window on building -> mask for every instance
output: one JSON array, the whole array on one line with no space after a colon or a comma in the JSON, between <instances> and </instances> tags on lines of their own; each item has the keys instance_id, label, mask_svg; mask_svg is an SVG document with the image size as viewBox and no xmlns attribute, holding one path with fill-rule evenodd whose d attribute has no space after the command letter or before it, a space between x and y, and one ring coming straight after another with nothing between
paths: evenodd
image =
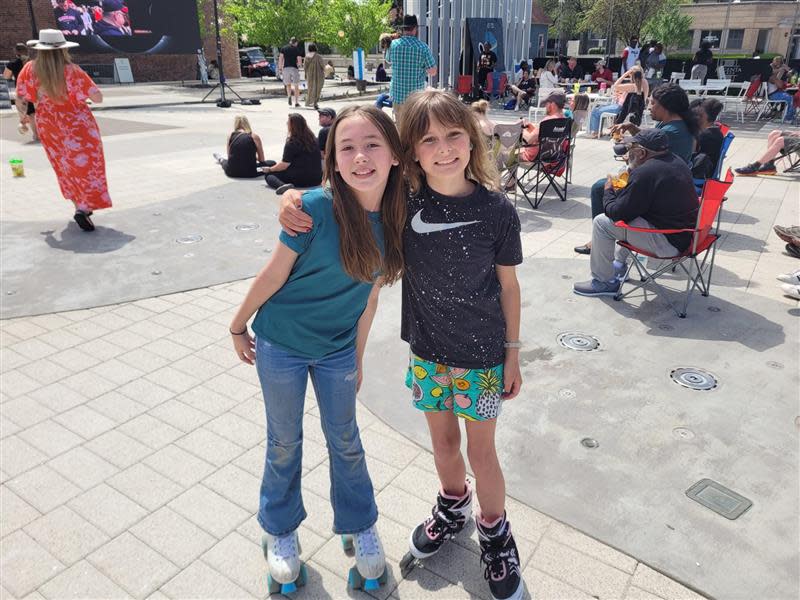
<instances>
[{"instance_id":1,"label":"window on building","mask_svg":"<svg viewBox=\"0 0 800 600\"><path fill-rule=\"evenodd\" d=\"M744 29L729 29L728 32L728 36L726 46L727 49L740 49L743 47L744 33Z\"/></svg>"},{"instance_id":2,"label":"window on building","mask_svg":"<svg viewBox=\"0 0 800 600\"><path fill-rule=\"evenodd\" d=\"M700 43L709 42L712 48L719 48L722 35L722 30L701 30Z\"/></svg>"},{"instance_id":3,"label":"window on building","mask_svg":"<svg viewBox=\"0 0 800 600\"><path fill-rule=\"evenodd\" d=\"M761 54L767 51L769 41L770 29L760 29L758 33L755 50L756 54Z\"/></svg>"}]
</instances>

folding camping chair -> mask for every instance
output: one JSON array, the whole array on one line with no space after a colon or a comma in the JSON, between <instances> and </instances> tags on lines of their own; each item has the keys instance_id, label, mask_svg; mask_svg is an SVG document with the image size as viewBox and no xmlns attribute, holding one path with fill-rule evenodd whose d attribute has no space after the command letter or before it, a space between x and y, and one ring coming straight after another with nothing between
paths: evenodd
<instances>
[{"instance_id":1,"label":"folding camping chair","mask_svg":"<svg viewBox=\"0 0 800 600\"><path fill-rule=\"evenodd\" d=\"M517 187L514 179L519 159L519 149L522 142L522 122L508 124L495 124L493 131L493 142L491 150L500 174L500 180L505 188L509 183L513 184L513 190L516 198L516 191Z\"/></svg>"},{"instance_id":2,"label":"folding camping chair","mask_svg":"<svg viewBox=\"0 0 800 600\"><path fill-rule=\"evenodd\" d=\"M727 153L735 136L728 126L722 123L717 124L723 136L723 142L721 147L720 156L711 179L719 179L722 173L723 164ZM693 179L699 197L706 181L705 179Z\"/></svg>"},{"instance_id":3,"label":"folding camping chair","mask_svg":"<svg viewBox=\"0 0 800 600\"><path fill-rule=\"evenodd\" d=\"M743 99L744 109L742 119L749 114L754 114L757 120L763 110L766 99L766 86L761 85L761 75L756 75L751 80L750 84L746 90Z\"/></svg>"},{"instance_id":4,"label":"folding camping chair","mask_svg":"<svg viewBox=\"0 0 800 600\"><path fill-rule=\"evenodd\" d=\"M465 100L471 95L473 87L473 75L459 75L458 77L456 91L463 101Z\"/></svg>"},{"instance_id":5,"label":"folding camping chair","mask_svg":"<svg viewBox=\"0 0 800 600\"><path fill-rule=\"evenodd\" d=\"M783 169L783 173L795 173L800 172L800 150L794 149L788 152L784 148L775 160L783 160L788 161L789 165L788 167Z\"/></svg>"},{"instance_id":6,"label":"folding camping chair","mask_svg":"<svg viewBox=\"0 0 800 600\"><path fill-rule=\"evenodd\" d=\"M542 120L539 124L538 145L538 153L532 161L523 161L522 156L522 150L527 147L524 143L520 147L520 159L517 165L517 187L533 209L537 209L548 190L553 189L562 201L566 201L568 185L567 169L571 152L572 130L572 119L566 118ZM518 174L521 169L523 174ZM544 185L540 193L540 187Z\"/></svg>"},{"instance_id":7,"label":"folding camping chair","mask_svg":"<svg viewBox=\"0 0 800 600\"><path fill-rule=\"evenodd\" d=\"M632 259L624 280L626 283L632 266L636 268L640 277L640 282L631 282L632 287L623 294L624 282L614 300L621 300L640 288L645 289L654 284L659 277L668 271L674 271L678 266L686 274L687 280L682 307L679 311L669 299L665 298L670 306L680 318L685 318L690 297L695 289L699 289L703 296L709 296L717 241L720 237L719 230L721 207L725 199L725 194L733 182L733 173L729 168L724 181L710 179L706 181L700 201L695 229L674 229L664 230L633 227L622 221L615 222L616 226L633 231L657 234L693 232L691 244L685 251L676 256L662 257L619 240L617 244L629 251ZM643 255L663 261L659 267L651 272L633 254Z\"/></svg>"}]
</instances>

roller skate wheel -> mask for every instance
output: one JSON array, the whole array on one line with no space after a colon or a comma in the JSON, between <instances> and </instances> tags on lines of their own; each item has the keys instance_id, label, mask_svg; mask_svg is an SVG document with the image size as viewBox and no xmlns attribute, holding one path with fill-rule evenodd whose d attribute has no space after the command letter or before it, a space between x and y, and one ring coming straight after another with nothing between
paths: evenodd
<instances>
[{"instance_id":1,"label":"roller skate wheel","mask_svg":"<svg viewBox=\"0 0 800 600\"><path fill-rule=\"evenodd\" d=\"M272 575L267 575L268 591L270 595L279 593L281 589L281 584L275 581L271 576Z\"/></svg>"},{"instance_id":2,"label":"roller skate wheel","mask_svg":"<svg viewBox=\"0 0 800 600\"><path fill-rule=\"evenodd\" d=\"M416 557L408 551L401 560L399 564L400 569L403 577L407 576L413 569L415 565Z\"/></svg>"},{"instance_id":3,"label":"roller skate wheel","mask_svg":"<svg viewBox=\"0 0 800 600\"><path fill-rule=\"evenodd\" d=\"M354 541L352 535L342 535L341 540L342 546L345 553L350 553L354 551Z\"/></svg>"},{"instance_id":4,"label":"roller skate wheel","mask_svg":"<svg viewBox=\"0 0 800 600\"><path fill-rule=\"evenodd\" d=\"M348 576L348 587L352 589L362 589L364 585L364 579L358 571L356 567L352 567L349 571Z\"/></svg>"},{"instance_id":5,"label":"roller skate wheel","mask_svg":"<svg viewBox=\"0 0 800 600\"><path fill-rule=\"evenodd\" d=\"M280 591L281 595L287 595L293 593L297 591L297 586L295 582L291 582L289 583L281 584Z\"/></svg>"}]
</instances>

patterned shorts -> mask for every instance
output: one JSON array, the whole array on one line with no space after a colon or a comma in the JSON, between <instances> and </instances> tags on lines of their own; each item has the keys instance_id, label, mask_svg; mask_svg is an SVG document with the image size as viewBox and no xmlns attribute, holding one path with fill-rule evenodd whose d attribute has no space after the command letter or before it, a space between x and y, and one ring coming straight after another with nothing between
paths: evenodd
<instances>
[{"instance_id":1,"label":"patterned shorts","mask_svg":"<svg viewBox=\"0 0 800 600\"><path fill-rule=\"evenodd\" d=\"M426 360L412 354L409 361L406 384L412 391L412 400L415 407L423 411L431 412L452 411L458 416L470 421L484 421L497 418L501 411L503 384L503 365L482 369L470 369L451 367Z\"/></svg>"}]
</instances>

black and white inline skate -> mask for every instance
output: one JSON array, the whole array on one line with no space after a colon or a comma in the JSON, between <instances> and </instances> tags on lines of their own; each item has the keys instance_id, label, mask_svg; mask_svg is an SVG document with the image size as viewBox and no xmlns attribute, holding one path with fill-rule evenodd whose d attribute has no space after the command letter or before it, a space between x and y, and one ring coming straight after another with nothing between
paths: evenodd
<instances>
[{"instance_id":1,"label":"black and white inline skate","mask_svg":"<svg viewBox=\"0 0 800 600\"><path fill-rule=\"evenodd\" d=\"M355 534L342 536L342 544L346 553L355 555L356 565L350 569L348 576L348 586L353 589L362 589L366 591L376 590L387 581L387 574L383 547L375 525Z\"/></svg>"},{"instance_id":2,"label":"black and white inline skate","mask_svg":"<svg viewBox=\"0 0 800 600\"><path fill-rule=\"evenodd\" d=\"M415 528L410 535L409 550L400 562L401 573L405 577L420 560L427 558L436 554L445 542L449 540L462 530L472 515L472 487L466 482L464 495L460 497L445 496L441 492L437 496L437 501L432 510L432 514Z\"/></svg>"},{"instance_id":3,"label":"black and white inline skate","mask_svg":"<svg viewBox=\"0 0 800 600\"><path fill-rule=\"evenodd\" d=\"M300 560L301 551L297 532L296 530L284 536L273 536L266 533L262 538L262 548L268 564L269 572L267 578L269 594L279 593L285 595L296 592L298 587L305 585L307 578L306 566Z\"/></svg>"},{"instance_id":4,"label":"black and white inline skate","mask_svg":"<svg viewBox=\"0 0 800 600\"><path fill-rule=\"evenodd\" d=\"M524 586L521 576L519 559L516 545L510 528L510 524L504 516L490 527L486 527L477 519L477 528L481 553L481 561L484 566L484 578L487 580L493 600L520 600L524 593Z\"/></svg>"}]
</instances>

